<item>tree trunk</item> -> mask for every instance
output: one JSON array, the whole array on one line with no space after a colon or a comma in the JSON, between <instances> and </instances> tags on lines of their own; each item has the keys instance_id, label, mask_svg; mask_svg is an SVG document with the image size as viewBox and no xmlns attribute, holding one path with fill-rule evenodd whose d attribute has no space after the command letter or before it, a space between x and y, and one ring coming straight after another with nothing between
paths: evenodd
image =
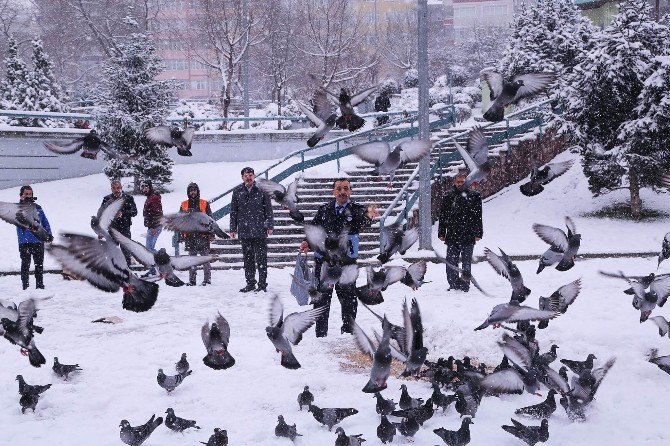
<instances>
[{"instance_id":1,"label":"tree trunk","mask_svg":"<svg viewBox=\"0 0 670 446\"><path fill-rule=\"evenodd\" d=\"M629 169L629 180L630 200L631 214L634 219L639 219L641 215L641 209L642 205L640 195L640 188L637 173L634 169Z\"/></svg>"},{"instance_id":2,"label":"tree trunk","mask_svg":"<svg viewBox=\"0 0 670 446\"><path fill-rule=\"evenodd\" d=\"M278 113L277 111L278 116L281 116L282 112L281 105L281 87L277 88L277 99ZM277 122L277 130L281 130L281 120L280 118Z\"/></svg>"}]
</instances>

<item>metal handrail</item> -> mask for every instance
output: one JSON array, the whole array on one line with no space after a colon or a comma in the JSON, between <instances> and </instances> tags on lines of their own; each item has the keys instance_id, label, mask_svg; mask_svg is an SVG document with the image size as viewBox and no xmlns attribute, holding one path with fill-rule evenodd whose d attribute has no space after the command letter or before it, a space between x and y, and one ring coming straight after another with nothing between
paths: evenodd
<instances>
[{"instance_id":1,"label":"metal handrail","mask_svg":"<svg viewBox=\"0 0 670 446\"><path fill-rule=\"evenodd\" d=\"M387 219L407 190L418 175L419 168L418 164L403 187L392 201L380 218L380 227L384 227ZM551 103L551 100L545 100L508 115L505 119L507 128L503 137L509 141L510 132L509 121L512 118L517 117ZM418 192L415 192L406 205L403 213L399 214L398 218L395 223L399 223L405 217L408 212L408 204L413 205L418 197ZM442 158L454 155L454 161L460 158L460 154L456 152L448 155L441 155L431 170L431 180L435 172L436 166L442 162ZM455 141L457 137L465 136L470 133L471 129L461 132L446 136L444 140L450 139ZM518 134L537 125L534 118L532 126L528 127L530 123L525 123L513 128L519 129ZM483 129L499 124L492 122L479 127ZM490 144L495 144L502 141L497 141L495 135Z\"/></svg>"}]
</instances>

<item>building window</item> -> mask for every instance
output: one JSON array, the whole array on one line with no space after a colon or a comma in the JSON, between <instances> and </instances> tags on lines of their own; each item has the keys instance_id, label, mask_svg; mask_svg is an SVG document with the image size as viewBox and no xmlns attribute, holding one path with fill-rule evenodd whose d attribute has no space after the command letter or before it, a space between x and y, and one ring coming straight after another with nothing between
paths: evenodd
<instances>
[{"instance_id":1,"label":"building window","mask_svg":"<svg viewBox=\"0 0 670 446\"><path fill-rule=\"evenodd\" d=\"M454 17L457 18L471 18L476 16L476 7L472 6L468 6L466 7L455 7L454 10Z\"/></svg>"},{"instance_id":2,"label":"building window","mask_svg":"<svg viewBox=\"0 0 670 446\"><path fill-rule=\"evenodd\" d=\"M507 15L507 5L484 5L483 8L483 15L486 16L503 16Z\"/></svg>"},{"instance_id":3,"label":"building window","mask_svg":"<svg viewBox=\"0 0 670 446\"><path fill-rule=\"evenodd\" d=\"M196 70L205 70L208 68L201 62L196 60L192 60L191 63L191 69Z\"/></svg>"},{"instance_id":4,"label":"building window","mask_svg":"<svg viewBox=\"0 0 670 446\"><path fill-rule=\"evenodd\" d=\"M170 71L187 70L188 68L188 61L181 59L165 59L164 61L166 68L166 70Z\"/></svg>"},{"instance_id":5,"label":"building window","mask_svg":"<svg viewBox=\"0 0 670 446\"><path fill-rule=\"evenodd\" d=\"M192 88L196 90L207 90L207 80L203 80L198 80L192 81Z\"/></svg>"}]
</instances>

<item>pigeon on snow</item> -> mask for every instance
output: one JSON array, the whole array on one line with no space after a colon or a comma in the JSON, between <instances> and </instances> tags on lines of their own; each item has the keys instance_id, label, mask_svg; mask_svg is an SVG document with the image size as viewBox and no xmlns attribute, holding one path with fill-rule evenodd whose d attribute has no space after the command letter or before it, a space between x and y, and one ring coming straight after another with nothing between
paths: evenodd
<instances>
[{"instance_id":1,"label":"pigeon on snow","mask_svg":"<svg viewBox=\"0 0 670 446\"><path fill-rule=\"evenodd\" d=\"M502 429L510 433L523 441L530 446L534 446L539 442L546 442L549 438L548 423L548 419L543 419L540 426L526 426L519 422L511 418L512 425L503 425Z\"/></svg>"},{"instance_id":2,"label":"pigeon on snow","mask_svg":"<svg viewBox=\"0 0 670 446\"><path fill-rule=\"evenodd\" d=\"M122 420L120 423L120 439L126 444L130 446L139 446L148 439L155 429L163 423L163 418L161 417L155 418L154 414L144 425L132 427L127 420Z\"/></svg>"},{"instance_id":3,"label":"pigeon on snow","mask_svg":"<svg viewBox=\"0 0 670 446\"><path fill-rule=\"evenodd\" d=\"M470 441L470 430L469 425L474 423L470 417L464 417L461 423L461 427L456 431L450 431L443 428L434 429L433 432L442 439L445 444L449 446L466 446Z\"/></svg>"},{"instance_id":4,"label":"pigeon on snow","mask_svg":"<svg viewBox=\"0 0 670 446\"><path fill-rule=\"evenodd\" d=\"M380 392L375 392L374 396L376 399L376 412L381 415L389 415L394 411L396 407L396 403L391 399L386 399L382 396Z\"/></svg>"},{"instance_id":5,"label":"pigeon on snow","mask_svg":"<svg viewBox=\"0 0 670 446\"><path fill-rule=\"evenodd\" d=\"M69 378L69 374L78 371L82 370L78 364L71 365L59 363L58 357L54 357L54 363L52 369L56 375L60 377L65 379L66 382Z\"/></svg>"},{"instance_id":6,"label":"pigeon on snow","mask_svg":"<svg viewBox=\"0 0 670 446\"><path fill-rule=\"evenodd\" d=\"M333 427L345 418L357 414L358 410L354 408L320 408L310 403L309 407L309 411L315 419L322 424L328 426L330 432Z\"/></svg>"},{"instance_id":7,"label":"pigeon on snow","mask_svg":"<svg viewBox=\"0 0 670 446\"><path fill-rule=\"evenodd\" d=\"M345 434L344 428L338 427L335 432L338 436L335 443L335 446L360 446L366 440L362 438L362 434L350 435Z\"/></svg>"},{"instance_id":8,"label":"pigeon on snow","mask_svg":"<svg viewBox=\"0 0 670 446\"><path fill-rule=\"evenodd\" d=\"M175 364L175 368L178 374L184 374L190 370L190 366L187 357L186 353L182 353L180 360Z\"/></svg>"},{"instance_id":9,"label":"pigeon on snow","mask_svg":"<svg viewBox=\"0 0 670 446\"><path fill-rule=\"evenodd\" d=\"M182 129L177 126L169 126L161 125L145 130L145 136L150 142L164 146L177 148L177 153L182 156L192 156L191 147L195 130L194 128L190 127Z\"/></svg>"},{"instance_id":10,"label":"pigeon on snow","mask_svg":"<svg viewBox=\"0 0 670 446\"><path fill-rule=\"evenodd\" d=\"M19 402L23 415L26 410L30 409L34 412L39 399L39 395L48 390L51 386L51 384L43 385L30 385L25 382L22 375L17 375L16 379L19 383L19 393L21 396Z\"/></svg>"},{"instance_id":11,"label":"pigeon on snow","mask_svg":"<svg viewBox=\"0 0 670 446\"><path fill-rule=\"evenodd\" d=\"M381 421L377 428L377 435L380 440L384 444L391 443L393 439L396 434L396 428L394 424L390 422L384 413L381 417Z\"/></svg>"},{"instance_id":12,"label":"pigeon on snow","mask_svg":"<svg viewBox=\"0 0 670 446\"><path fill-rule=\"evenodd\" d=\"M182 418L176 416L174 411L171 407L166 410L165 424L170 430L177 432L182 432L187 429L191 428L200 429L195 420L189 420Z\"/></svg>"},{"instance_id":13,"label":"pigeon on snow","mask_svg":"<svg viewBox=\"0 0 670 446\"><path fill-rule=\"evenodd\" d=\"M285 421L283 416L279 414L278 419L278 423L275 429L275 436L288 438L293 441L298 436L303 436L297 432L296 424L288 425Z\"/></svg>"},{"instance_id":14,"label":"pigeon on snow","mask_svg":"<svg viewBox=\"0 0 670 446\"><path fill-rule=\"evenodd\" d=\"M555 396L557 392L554 389L550 389L545 400L543 402L533 405L521 408L516 410L514 414L526 416L533 418L540 419L549 418L553 413L556 409L556 405Z\"/></svg>"},{"instance_id":15,"label":"pigeon on snow","mask_svg":"<svg viewBox=\"0 0 670 446\"><path fill-rule=\"evenodd\" d=\"M229 344L230 334L230 327L226 319L218 312L215 322L209 324L207 321L202 327L201 332L201 336L207 352L206 356L203 359L203 363L212 369L219 370L230 368L235 364L235 360L230 354L227 349Z\"/></svg>"},{"instance_id":16,"label":"pigeon on snow","mask_svg":"<svg viewBox=\"0 0 670 446\"><path fill-rule=\"evenodd\" d=\"M556 78L555 72L525 74L516 76L510 80L505 80L501 74L490 69L485 69L480 72L480 77L488 84L493 102L483 116L487 121L498 122L504 120L504 109L508 106L518 103L521 99L526 98L544 91L553 83Z\"/></svg>"},{"instance_id":17,"label":"pigeon on snow","mask_svg":"<svg viewBox=\"0 0 670 446\"><path fill-rule=\"evenodd\" d=\"M209 438L208 442L199 442L208 446L228 446L228 440L227 431L224 429L214 428L214 432Z\"/></svg>"},{"instance_id":18,"label":"pigeon on snow","mask_svg":"<svg viewBox=\"0 0 670 446\"><path fill-rule=\"evenodd\" d=\"M304 406L308 406L314 402L314 398L313 394L309 391L309 386L304 386L303 392L301 392L298 396L298 400L299 408L300 412Z\"/></svg>"},{"instance_id":19,"label":"pigeon on snow","mask_svg":"<svg viewBox=\"0 0 670 446\"><path fill-rule=\"evenodd\" d=\"M190 370L183 374L171 375L165 375L162 369L158 369L157 380L159 386L165 389L169 393L175 390L183 381L186 377L192 374Z\"/></svg>"}]
</instances>

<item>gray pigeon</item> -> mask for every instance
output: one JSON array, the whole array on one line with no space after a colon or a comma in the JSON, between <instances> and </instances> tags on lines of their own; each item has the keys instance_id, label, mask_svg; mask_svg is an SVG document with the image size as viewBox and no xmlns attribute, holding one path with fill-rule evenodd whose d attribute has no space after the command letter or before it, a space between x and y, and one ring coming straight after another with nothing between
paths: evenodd
<instances>
[{"instance_id":1,"label":"gray pigeon","mask_svg":"<svg viewBox=\"0 0 670 446\"><path fill-rule=\"evenodd\" d=\"M280 205L289 210L289 216L296 221L301 223L304 222L304 215L298 210L296 205L298 201L297 192L299 179L296 179L286 188L280 184L270 180L262 179L257 179L256 182L257 186L265 193L276 201Z\"/></svg>"},{"instance_id":2,"label":"gray pigeon","mask_svg":"<svg viewBox=\"0 0 670 446\"><path fill-rule=\"evenodd\" d=\"M386 399L382 396L380 392L375 392L374 396L376 399L376 412L381 415L389 415L394 411L396 407L396 403L391 399Z\"/></svg>"},{"instance_id":3,"label":"gray pigeon","mask_svg":"<svg viewBox=\"0 0 670 446\"><path fill-rule=\"evenodd\" d=\"M670 326L669 322L662 316L656 316L654 317L650 317L648 320L653 322L657 327L659 332L659 335L662 337L667 336L669 332Z\"/></svg>"},{"instance_id":4,"label":"gray pigeon","mask_svg":"<svg viewBox=\"0 0 670 446\"><path fill-rule=\"evenodd\" d=\"M37 238L43 242L49 242L54 239L46 230L41 223L40 217L38 213L37 206L34 202L27 202L18 204L14 203L0 202L0 219L21 228L30 230Z\"/></svg>"},{"instance_id":5,"label":"gray pigeon","mask_svg":"<svg viewBox=\"0 0 670 446\"><path fill-rule=\"evenodd\" d=\"M336 123L337 127L341 129L348 129L351 133L364 126L365 120L356 114L354 107L365 101L377 88L376 86L371 87L360 92L352 95L344 88L341 89L339 94L332 93L323 86L320 85L320 80L315 76L310 74L310 78L317 84L320 90L336 99L339 104L340 112L341 116L337 118Z\"/></svg>"},{"instance_id":6,"label":"gray pigeon","mask_svg":"<svg viewBox=\"0 0 670 446\"><path fill-rule=\"evenodd\" d=\"M347 435L342 427L338 427L335 432L338 436L335 442L335 446L359 446L366 440L362 438L362 434L351 435Z\"/></svg>"},{"instance_id":7,"label":"gray pigeon","mask_svg":"<svg viewBox=\"0 0 670 446\"><path fill-rule=\"evenodd\" d=\"M120 439L126 444L130 446L140 446L145 441L146 441L156 428L164 422L162 417L155 418L155 413L145 424L136 427L132 427L127 420L122 420L120 423Z\"/></svg>"},{"instance_id":8,"label":"gray pigeon","mask_svg":"<svg viewBox=\"0 0 670 446\"><path fill-rule=\"evenodd\" d=\"M669 232L665 234L662 244L662 248L658 258L658 266L660 267L661 262L666 259L670 258L670 232Z\"/></svg>"},{"instance_id":9,"label":"gray pigeon","mask_svg":"<svg viewBox=\"0 0 670 446\"><path fill-rule=\"evenodd\" d=\"M407 417L402 419L400 423L394 423L401 435L407 438L412 438L418 432L420 428L420 424L413 413L410 413Z\"/></svg>"},{"instance_id":10,"label":"gray pigeon","mask_svg":"<svg viewBox=\"0 0 670 446\"><path fill-rule=\"evenodd\" d=\"M203 363L210 368L217 370L221 370L229 368L235 364L235 360L228 351L230 335L230 327L226 319L219 313L211 326L207 321L202 327L201 332L201 336L207 352L206 356L203 359Z\"/></svg>"},{"instance_id":11,"label":"gray pigeon","mask_svg":"<svg viewBox=\"0 0 670 446\"><path fill-rule=\"evenodd\" d=\"M122 304L124 309L136 312L142 312L150 310L157 300L158 292L158 285L138 278L130 269L122 251L110 237L103 240L91 236L67 233L61 234L65 241L63 245L52 244L47 246L47 251L57 259L65 269L85 279L96 288L108 292L115 292L122 288L123 292Z\"/></svg>"},{"instance_id":12,"label":"gray pigeon","mask_svg":"<svg viewBox=\"0 0 670 446\"><path fill-rule=\"evenodd\" d=\"M63 364L59 363L58 357L54 357L54 363L52 369L56 375L62 378L66 381L69 379L69 374L78 371L82 370L78 364L71 365Z\"/></svg>"},{"instance_id":13,"label":"gray pigeon","mask_svg":"<svg viewBox=\"0 0 670 446\"><path fill-rule=\"evenodd\" d=\"M30 409L34 412L37 404L39 400L39 394L35 393L28 393L21 395L19 402L21 410L24 415L26 410Z\"/></svg>"},{"instance_id":14,"label":"gray pigeon","mask_svg":"<svg viewBox=\"0 0 670 446\"><path fill-rule=\"evenodd\" d=\"M336 263L347 257L347 253L349 248L348 238L349 234L349 227L345 224L339 234L327 233L323 226L307 224L304 227L305 237L311 250L324 259L324 263Z\"/></svg>"},{"instance_id":15,"label":"gray pigeon","mask_svg":"<svg viewBox=\"0 0 670 446\"><path fill-rule=\"evenodd\" d=\"M429 140L410 140L404 141L392 148L388 142L379 140L365 143L350 147L349 151L362 160L374 165L375 169L370 173L375 176L389 175L391 184L393 182L395 170L407 163L418 161L430 153L431 148L431 144Z\"/></svg>"},{"instance_id":16,"label":"gray pigeon","mask_svg":"<svg viewBox=\"0 0 670 446\"><path fill-rule=\"evenodd\" d=\"M389 322L391 329L391 339L395 339L398 344L400 351L404 353L408 353L404 349L406 344L405 339L405 331L404 327L394 324ZM372 310L367 304L363 302L363 306L375 316L379 321L381 323L385 317L381 316Z\"/></svg>"},{"instance_id":17,"label":"gray pigeon","mask_svg":"<svg viewBox=\"0 0 670 446\"><path fill-rule=\"evenodd\" d=\"M658 357L655 350L651 356L650 355L649 361L653 364L657 365L661 370L670 375L670 355Z\"/></svg>"},{"instance_id":18,"label":"gray pigeon","mask_svg":"<svg viewBox=\"0 0 670 446\"><path fill-rule=\"evenodd\" d=\"M598 358L593 354L588 354L586 360L582 361L572 360L566 359L562 359L559 361L569 368L574 374L580 375L584 371L588 371L592 369L594 364L593 360Z\"/></svg>"},{"instance_id":19,"label":"gray pigeon","mask_svg":"<svg viewBox=\"0 0 670 446\"><path fill-rule=\"evenodd\" d=\"M188 376L193 373L190 370L183 374L172 375L168 376L163 373L163 369L159 369L157 376L157 381L159 385L163 388L169 393L173 391L182 383L186 376Z\"/></svg>"},{"instance_id":20,"label":"gray pigeon","mask_svg":"<svg viewBox=\"0 0 670 446\"><path fill-rule=\"evenodd\" d=\"M470 417L466 417L462 419L461 426L457 431L450 431L443 428L434 429L433 432L443 440L443 442L449 446L465 446L469 443L471 438L469 425L474 423Z\"/></svg>"},{"instance_id":21,"label":"gray pigeon","mask_svg":"<svg viewBox=\"0 0 670 446\"><path fill-rule=\"evenodd\" d=\"M501 255L499 256L493 253L489 248L485 248L484 253L488 262L498 274L509 280L512 287L512 295L510 300L515 300L522 303L531 292L531 290L524 286L523 279L521 274L518 268L506 254L503 250L499 248Z\"/></svg>"},{"instance_id":22,"label":"gray pigeon","mask_svg":"<svg viewBox=\"0 0 670 446\"><path fill-rule=\"evenodd\" d=\"M392 347L391 352L394 357L405 363L405 368L400 376L407 376L415 374L419 372L426 359L428 350L423 343L423 327L421 315L418 303L413 297L410 311L405 300L403 303L404 337L405 343L401 352Z\"/></svg>"},{"instance_id":23,"label":"gray pigeon","mask_svg":"<svg viewBox=\"0 0 670 446\"><path fill-rule=\"evenodd\" d=\"M301 366L292 352L291 344L296 345L302 340L302 334L309 329L324 312L326 307L315 308L305 311L292 313L284 318L284 310L283 305L279 296L275 294L271 298L269 310L269 321L270 325L266 328L266 334L276 349L281 355L281 365L286 368L291 369L299 369Z\"/></svg>"},{"instance_id":24,"label":"gray pigeon","mask_svg":"<svg viewBox=\"0 0 670 446\"><path fill-rule=\"evenodd\" d=\"M587 404L592 402L598 389L606 375L611 368L616 363L616 358L611 358L601 367L590 369L584 369L577 376L573 376L571 384L570 396L577 399L581 402Z\"/></svg>"},{"instance_id":25,"label":"gray pigeon","mask_svg":"<svg viewBox=\"0 0 670 446\"><path fill-rule=\"evenodd\" d=\"M187 429L191 428L200 429L195 420L189 420L182 418L176 416L174 411L171 407L166 410L165 424L170 430L177 432L182 432Z\"/></svg>"},{"instance_id":26,"label":"gray pigeon","mask_svg":"<svg viewBox=\"0 0 670 446\"><path fill-rule=\"evenodd\" d=\"M26 410L30 409L34 412L39 399L39 395L48 390L51 386L51 384L43 385L30 385L26 383L21 375L17 375L16 379L19 383L19 393L21 396L19 403L20 403L22 413L25 414Z\"/></svg>"},{"instance_id":27,"label":"gray pigeon","mask_svg":"<svg viewBox=\"0 0 670 446\"><path fill-rule=\"evenodd\" d=\"M168 147L177 147L177 153L182 156L192 156L191 149L195 128L189 127L182 129L176 126L168 126L162 125L147 129L145 132L146 139L153 143Z\"/></svg>"},{"instance_id":28,"label":"gray pigeon","mask_svg":"<svg viewBox=\"0 0 670 446\"><path fill-rule=\"evenodd\" d=\"M213 433L209 438L208 442L199 442L208 446L228 446L228 440L227 431L219 428L215 428Z\"/></svg>"},{"instance_id":29,"label":"gray pigeon","mask_svg":"<svg viewBox=\"0 0 670 446\"><path fill-rule=\"evenodd\" d=\"M392 442L394 437L396 434L396 428L394 424L390 422L385 414L381 416L380 423L377 428L377 435L380 440L384 444Z\"/></svg>"},{"instance_id":30,"label":"gray pigeon","mask_svg":"<svg viewBox=\"0 0 670 446\"><path fill-rule=\"evenodd\" d=\"M175 364L175 368L178 374L184 374L190 370L190 366L187 357L186 353L182 353L180 360Z\"/></svg>"},{"instance_id":31,"label":"gray pigeon","mask_svg":"<svg viewBox=\"0 0 670 446\"><path fill-rule=\"evenodd\" d=\"M538 419L549 418L556 408L555 396L557 392L553 389L550 389L546 398L543 402L533 405L525 407L515 410L515 414L529 417Z\"/></svg>"},{"instance_id":32,"label":"gray pigeon","mask_svg":"<svg viewBox=\"0 0 670 446\"><path fill-rule=\"evenodd\" d=\"M357 414L358 410L354 408L320 408L310 403L309 407L309 411L315 419L322 424L328 426L330 432L333 427L345 418Z\"/></svg>"},{"instance_id":33,"label":"gray pigeon","mask_svg":"<svg viewBox=\"0 0 670 446\"><path fill-rule=\"evenodd\" d=\"M376 347L370 339L355 321L352 319L351 324L353 328L354 339L360 351L369 356L372 360L372 366L369 380L362 390L364 393L375 393L387 388L387 381L390 374L390 368L392 360L390 344L391 327L385 316L382 322L383 332L382 337L379 343Z\"/></svg>"},{"instance_id":34,"label":"gray pigeon","mask_svg":"<svg viewBox=\"0 0 670 446\"><path fill-rule=\"evenodd\" d=\"M562 286L548 297L539 297L539 309L541 310L557 312L563 314L567 311L568 307L573 303L579 294L581 289L581 278ZM537 328L542 329L548 327L548 319L540 321Z\"/></svg>"},{"instance_id":35,"label":"gray pigeon","mask_svg":"<svg viewBox=\"0 0 670 446\"><path fill-rule=\"evenodd\" d=\"M33 323L33 319L36 313L36 299L30 298L19 304L17 308L13 309L0 306L0 334L12 344L17 345L21 348L21 354L28 357L30 364L34 367L39 367L47 362L34 343L34 331L37 331Z\"/></svg>"},{"instance_id":36,"label":"gray pigeon","mask_svg":"<svg viewBox=\"0 0 670 446\"><path fill-rule=\"evenodd\" d=\"M540 169L533 167L529 181L521 185L520 189L523 195L528 196L534 196L540 193L544 190L544 186L568 171L574 163L574 160L569 160L567 161L547 164L544 168Z\"/></svg>"},{"instance_id":37,"label":"gray pigeon","mask_svg":"<svg viewBox=\"0 0 670 446\"><path fill-rule=\"evenodd\" d=\"M420 398L413 398L409 395L406 384L402 384L400 388L401 392L401 396L399 401L399 405L402 410L418 408L424 401Z\"/></svg>"},{"instance_id":38,"label":"gray pigeon","mask_svg":"<svg viewBox=\"0 0 670 446\"><path fill-rule=\"evenodd\" d=\"M297 433L297 429L296 424L288 425L285 421L283 416L279 414L278 419L278 423L275 429L275 435L278 437L283 437L288 438L293 441L294 441L297 436L302 436L301 434Z\"/></svg>"},{"instance_id":39,"label":"gray pigeon","mask_svg":"<svg viewBox=\"0 0 670 446\"><path fill-rule=\"evenodd\" d=\"M172 214L165 214L161 219L161 225L166 229L174 232L193 233L203 233L215 235L222 239L230 239L230 236L221 229L215 220L204 212L179 212Z\"/></svg>"},{"instance_id":40,"label":"gray pigeon","mask_svg":"<svg viewBox=\"0 0 670 446\"><path fill-rule=\"evenodd\" d=\"M95 129L91 130L87 135L75 139L69 143L63 146L51 143L44 143L44 147L50 151L59 154L73 154L82 149L81 157L95 160L100 150L111 159L119 159L127 161L135 158L123 154L114 149L101 140Z\"/></svg>"},{"instance_id":41,"label":"gray pigeon","mask_svg":"<svg viewBox=\"0 0 670 446\"><path fill-rule=\"evenodd\" d=\"M466 147L465 149L454 139L455 146L469 171L464 183L460 189L468 188L471 184L475 182L479 183L486 179L493 165L493 161L489 160L488 153L489 147L485 136L480 127L475 127L470 131Z\"/></svg>"},{"instance_id":42,"label":"gray pigeon","mask_svg":"<svg viewBox=\"0 0 670 446\"><path fill-rule=\"evenodd\" d=\"M309 386L305 386L303 392L301 392L298 396L298 402L300 411L302 411L303 406L308 406L314 402L314 398L313 394L309 391Z\"/></svg>"},{"instance_id":43,"label":"gray pigeon","mask_svg":"<svg viewBox=\"0 0 670 446\"><path fill-rule=\"evenodd\" d=\"M115 229L110 229L111 236L135 258L138 262L147 267L157 266L160 278L164 279L166 284L170 286L177 287L184 285L184 282L175 275L174 270L184 271L189 269L195 267L218 260L218 256L170 256L164 247L154 253L150 251L143 245L133 240L126 237Z\"/></svg>"},{"instance_id":44,"label":"gray pigeon","mask_svg":"<svg viewBox=\"0 0 670 446\"><path fill-rule=\"evenodd\" d=\"M481 325L474 329L476 331L481 330L492 324L494 328L498 328L504 322L512 323L528 321L542 321L552 319L558 315L557 311L549 310L541 310L526 306L520 305L517 300L512 300L508 303L500 304L495 306L486 320Z\"/></svg>"},{"instance_id":45,"label":"gray pigeon","mask_svg":"<svg viewBox=\"0 0 670 446\"><path fill-rule=\"evenodd\" d=\"M406 268L406 273L404 278L400 282L406 285L412 289L416 291L422 284L427 283L424 279L427 269L427 263L424 259L411 264L410 266Z\"/></svg>"},{"instance_id":46,"label":"gray pigeon","mask_svg":"<svg viewBox=\"0 0 670 446\"><path fill-rule=\"evenodd\" d=\"M333 288L336 284L347 285L355 284L359 273L359 267L355 264L342 265L338 263L334 263L324 262L321 267L320 286L321 291Z\"/></svg>"},{"instance_id":47,"label":"gray pigeon","mask_svg":"<svg viewBox=\"0 0 670 446\"><path fill-rule=\"evenodd\" d=\"M407 250L418 240L418 228L403 229L400 223L394 223L394 224L386 226L380 229L380 238L382 241L380 248L381 254L376 258L383 264L389 261L390 257L397 253L404 255Z\"/></svg>"},{"instance_id":48,"label":"gray pigeon","mask_svg":"<svg viewBox=\"0 0 670 446\"><path fill-rule=\"evenodd\" d=\"M544 242L550 245L549 250L544 253L540 260L540 264L537 273L541 272L545 267L558 263L556 267L557 271L566 271L570 269L574 266L574 260L580 247L581 235L576 233L576 228L573 221L569 217L565 217L566 226L568 231L567 235L560 229L549 226L538 224L533 224L533 230Z\"/></svg>"},{"instance_id":49,"label":"gray pigeon","mask_svg":"<svg viewBox=\"0 0 670 446\"><path fill-rule=\"evenodd\" d=\"M395 266L383 267L376 271L370 266L366 266L367 284L357 288L357 293L361 301L371 304L379 303L383 301L381 292L387 289L391 284L404 280L408 274L408 270L401 266Z\"/></svg>"},{"instance_id":50,"label":"gray pigeon","mask_svg":"<svg viewBox=\"0 0 670 446\"><path fill-rule=\"evenodd\" d=\"M493 102L483 116L486 120L494 122L501 122L504 118L504 111L506 107L518 103L521 99L526 98L545 91L555 80L557 76L552 72L527 74L518 75L514 77L509 81L505 80L501 74L490 69L485 69L480 72L480 77L488 84L490 91L490 96Z\"/></svg>"},{"instance_id":51,"label":"gray pigeon","mask_svg":"<svg viewBox=\"0 0 670 446\"><path fill-rule=\"evenodd\" d=\"M317 128L314 134L308 139L307 143L308 147L313 147L320 142L335 125L338 117L334 112L333 107L327 98L326 93L322 90L317 90L314 94L312 101L314 105L314 111L310 110L306 105L296 99L295 102L302 112Z\"/></svg>"},{"instance_id":52,"label":"gray pigeon","mask_svg":"<svg viewBox=\"0 0 670 446\"><path fill-rule=\"evenodd\" d=\"M502 429L510 433L523 441L530 446L534 446L539 442L545 443L549 438L548 423L548 419L543 419L540 426L526 426L519 422L511 418L512 426L507 425L503 425Z\"/></svg>"}]
</instances>

